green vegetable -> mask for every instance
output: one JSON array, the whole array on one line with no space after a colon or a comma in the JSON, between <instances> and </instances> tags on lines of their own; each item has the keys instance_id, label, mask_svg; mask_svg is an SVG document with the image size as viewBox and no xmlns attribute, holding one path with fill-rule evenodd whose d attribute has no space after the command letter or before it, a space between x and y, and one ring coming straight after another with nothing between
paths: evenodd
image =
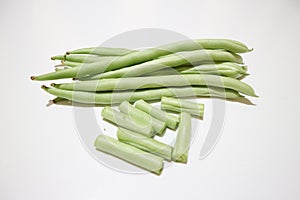
<instances>
[{"instance_id":1,"label":"green vegetable","mask_svg":"<svg viewBox=\"0 0 300 200\"><path fill-rule=\"evenodd\" d=\"M75 62L69 61L62 61L62 64L66 66L72 67L76 67L82 65L82 63Z\"/></svg>"},{"instance_id":2,"label":"green vegetable","mask_svg":"<svg viewBox=\"0 0 300 200\"><path fill-rule=\"evenodd\" d=\"M168 55L164 57L154 60L124 68L116 70L111 71L107 69L101 72L108 71L104 73L93 76L87 78L93 80L104 78L110 78L131 77L138 76L157 71L166 68L179 66L196 62L205 61L221 61L225 62L226 61L233 62L242 63L242 59L239 55L221 50L194 50L196 51L181 52L174 54ZM88 73L85 74L88 75ZM82 74L82 69L81 72ZM92 74L94 73L89 73Z\"/></svg>"},{"instance_id":3,"label":"green vegetable","mask_svg":"<svg viewBox=\"0 0 300 200\"><path fill-rule=\"evenodd\" d=\"M97 150L107 153L122 159L126 161L142 168L154 173L158 175L160 175L163 169L163 159L160 157L151 154L134 147L130 145L126 144L114 139L111 137L103 135L99 135L96 139L94 145L95 146Z\"/></svg>"},{"instance_id":4,"label":"green vegetable","mask_svg":"<svg viewBox=\"0 0 300 200\"><path fill-rule=\"evenodd\" d=\"M163 135L164 132L166 128L166 123L150 116L150 115L138 109L133 106L127 101L123 101L119 106L119 110L129 116L130 119L135 122L139 124L141 124L145 126L152 126L154 133L155 134L159 135Z\"/></svg>"},{"instance_id":5,"label":"green vegetable","mask_svg":"<svg viewBox=\"0 0 300 200\"><path fill-rule=\"evenodd\" d=\"M81 103L96 104L104 104L109 105L114 104L118 104L126 100L130 102L134 102L141 99L148 100L160 100L162 96L175 97L192 97L196 96L201 97L213 97L233 99L241 97L238 92L228 89L217 88L209 87L211 88L203 87L182 87L166 88L146 90L142 90L130 92L131 91L117 92L107 92L95 93L89 92L71 91L54 88L43 86L42 87L45 91L55 96L61 97L70 100Z\"/></svg>"},{"instance_id":6,"label":"green vegetable","mask_svg":"<svg viewBox=\"0 0 300 200\"><path fill-rule=\"evenodd\" d=\"M129 130L121 128L119 128L117 132L117 136L120 141L126 143L130 145L158 156L163 158L169 161L171 161L172 157L172 147L168 145L158 141L152 138L147 137Z\"/></svg>"},{"instance_id":7,"label":"green vegetable","mask_svg":"<svg viewBox=\"0 0 300 200\"><path fill-rule=\"evenodd\" d=\"M83 77L87 75L95 74L118 69L128 66L152 60L161 56L182 51L192 51L202 49L222 49L230 51L234 53L241 53L251 51L243 44L239 42L231 40L219 39L209 39L207 40L190 40L173 43L157 47L158 48L152 48L141 51L133 52L123 56L113 62L98 62L87 64L78 68L74 68L66 70L55 72L50 73L38 76L32 76L31 79L34 80L49 80L65 78L78 78ZM237 59L240 59L237 55L233 56L230 60L222 58L225 57L229 57L224 55L214 55L220 61L231 61L236 62ZM104 55L114 55L107 50L106 50ZM205 59L212 60L208 57L212 55L206 55ZM68 52L73 54L74 52ZM91 53L89 50L87 52ZM211 59L214 60L214 58Z\"/></svg>"},{"instance_id":8,"label":"green vegetable","mask_svg":"<svg viewBox=\"0 0 300 200\"><path fill-rule=\"evenodd\" d=\"M112 61L120 57L118 56L104 56L86 55L78 55L74 54L76 55L72 55L56 56L51 58L54 60L61 60L63 64L64 62L65 61L81 63L90 63L104 61Z\"/></svg>"},{"instance_id":9,"label":"green vegetable","mask_svg":"<svg viewBox=\"0 0 300 200\"><path fill-rule=\"evenodd\" d=\"M83 81L74 83L56 84L51 85L57 88L67 90L90 91L101 91L122 90L154 88L166 87L189 86L210 86L231 89L242 93L250 96L257 97L252 87L245 83L238 80L232 78L213 75L187 74L181 75L170 75L164 76L142 77L120 78L103 79L87 81Z\"/></svg>"},{"instance_id":10,"label":"green vegetable","mask_svg":"<svg viewBox=\"0 0 300 200\"><path fill-rule=\"evenodd\" d=\"M173 150L172 156L172 160L177 161L175 162L187 163L188 158L188 154L190 146L191 134L191 118L190 114L183 112L180 115L180 120L176 138L176 141Z\"/></svg>"},{"instance_id":11,"label":"green vegetable","mask_svg":"<svg viewBox=\"0 0 300 200\"><path fill-rule=\"evenodd\" d=\"M149 114L153 117L165 122L168 128L173 129L173 131L176 127L179 120L178 116L167 113L147 103L143 100L139 100L135 102L135 107Z\"/></svg>"},{"instance_id":12,"label":"green vegetable","mask_svg":"<svg viewBox=\"0 0 300 200\"><path fill-rule=\"evenodd\" d=\"M203 117L204 113L204 104L196 103L182 100L178 99L171 98L167 97L162 97L161 102L161 108L164 110L172 111L180 113L181 112L186 112L192 115L199 117Z\"/></svg>"},{"instance_id":13,"label":"green vegetable","mask_svg":"<svg viewBox=\"0 0 300 200\"><path fill-rule=\"evenodd\" d=\"M65 55L55 55L57 56L53 56L52 55L51 60L64 60L65 59Z\"/></svg>"},{"instance_id":14,"label":"green vegetable","mask_svg":"<svg viewBox=\"0 0 300 200\"><path fill-rule=\"evenodd\" d=\"M230 62L223 62L225 63L211 64L204 64L193 67L192 68L181 71L179 72L182 74L192 74L196 73L201 74L207 74L220 75L235 78L240 78L241 76L248 75L246 66L240 65L236 63Z\"/></svg>"},{"instance_id":15,"label":"green vegetable","mask_svg":"<svg viewBox=\"0 0 300 200\"><path fill-rule=\"evenodd\" d=\"M122 113L115 110L110 107L106 106L107 107L104 107L101 113L102 117L107 120L121 127L137 132L146 136L150 137L154 136L154 132L152 129L151 125L145 126L144 125L139 123L135 123L135 121L131 120L128 115Z\"/></svg>"},{"instance_id":16,"label":"green vegetable","mask_svg":"<svg viewBox=\"0 0 300 200\"><path fill-rule=\"evenodd\" d=\"M48 106L53 105L51 104L59 105L68 106L85 107L101 107L106 106L101 104L84 103L74 102L74 101L59 97L57 97L51 100L49 100Z\"/></svg>"},{"instance_id":17,"label":"green vegetable","mask_svg":"<svg viewBox=\"0 0 300 200\"><path fill-rule=\"evenodd\" d=\"M67 52L66 54L89 54L103 56L121 56L129 54L133 52L137 52L134 50L132 50L124 48L119 48L101 47L92 47L90 48L83 48Z\"/></svg>"}]
</instances>

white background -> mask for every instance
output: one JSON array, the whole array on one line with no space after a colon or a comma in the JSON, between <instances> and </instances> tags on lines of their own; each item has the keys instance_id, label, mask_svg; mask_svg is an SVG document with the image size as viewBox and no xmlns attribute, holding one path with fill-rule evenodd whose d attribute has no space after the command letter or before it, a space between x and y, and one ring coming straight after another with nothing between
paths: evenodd
<instances>
[{"instance_id":1,"label":"white background","mask_svg":"<svg viewBox=\"0 0 300 200\"><path fill-rule=\"evenodd\" d=\"M0 158L0 200L69 199L77 200L112 199L196 199L274 199L286 199L293 200L300 199L300 160L299 101L299 82L300 10L300 1L294 0L270 1L192 1L157 1L123 1L119 0L103 1L7 1L0 1L0 11L1 105ZM213 152L204 160L198 160L201 142L197 139L192 147L188 165L176 164L165 170L161 176L148 175L132 175L116 172L97 163L82 146L76 133L72 109L56 106L44 107L50 97L40 89L40 83L30 81L28 76L48 72L53 66L49 56L74 48L98 45L116 34L140 28L156 28L169 29L193 38L231 38L245 42L256 50L244 56L252 75L244 81L253 85L261 98L252 100L257 106L248 106L227 101L226 118L222 137Z\"/></svg>"}]
</instances>

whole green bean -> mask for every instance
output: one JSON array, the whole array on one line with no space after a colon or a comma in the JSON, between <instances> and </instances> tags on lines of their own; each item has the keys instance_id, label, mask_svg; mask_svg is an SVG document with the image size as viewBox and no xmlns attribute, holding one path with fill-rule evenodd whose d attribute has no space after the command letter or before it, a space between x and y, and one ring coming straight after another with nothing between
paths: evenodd
<instances>
[{"instance_id":1,"label":"whole green bean","mask_svg":"<svg viewBox=\"0 0 300 200\"><path fill-rule=\"evenodd\" d=\"M126 55L133 52L136 52L136 50L133 50L124 48L120 48L102 47L93 47L89 48L83 48L71 51L69 51L65 54L89 54L103 56L121 56Z\"/></svg>"},{"instance_id":2,"label":"whole green bean","mask_svg":"<svg viewBox=\"0 0 300 200\"><path fill-rule=\"evenodd\" d=\"M205 64L196 66L179 72L182 74L207 74L220 75L234 78L238 78L242 76L248 75L246 66L240 65L236 63L230 62L223 62L225 63L211 64Z\"/></svg>"},{"instance_id":3,"label":"whole green bean","mask_svg":"<svg viewBox=\"0 0 300 200\"><path fill-rule=\"evenodd\" d=\"M64 60L67 61L82 63L88 63L108 61L112 62L113 61L118 58L120 57L118 56L104 56L86 55L78 55L74 54L76 55L66 55Z\"/></svg>"},{"instance_id":4,"label":"whole green bean","mask_svg":"<svg viewBox=\"0 0 300 200\"><path fill-rule=\"evenodd\" d=\"M165 112L149 104L143 100L142 99L137 101L136 101L134 106L139 109L149 114L153 117L165 122L166 122L167 127L174 130L176 128L177 124L179 121L179 119L177 115L173 115Z\"/></svg>"},{"instance_id":5,"label":"whole green bean","mask_svg":"<svg viewBox=\"0 0 300 200\"><path fill-rule=\"evenodd\" d=\"M191 118L190 114L186 113L187 112L182 112L180 115L180 120L175 143L172 154L172 160L177 161L175 162L187 163L188 158L188 154L190 146L191 134Z\"/></svg>"},{"instance_id":6,"label":"whole green bean","mask_svg":"<svg viewBox=\"0 0 300 200\"><path fill-rule=\"evenodd\" d=\"M132 92L128 91L120 92L107 92L95 93L89 92L71 91L54 88L43 86L42 87L47 93L70 100L81 103L96 104L106 104L104 105L118 104L126 100L130 102L134 102L141 99L147 100L160 100L163 96L174 97L191 97L195 96L202 97L215 97L220 98L235 99L241 97L239 93L233 90L227 89L208 87L183 87L165 88L146 90L141 90Z\"/></svg>"},{"instance_id":7,"label":"whole green bean","mask_svg":"<svg viewBox=\"0 0 300 200\"><path fill-rule=\"evenodd\" d=\"M101 113L101 116L105 119L121 127L137 132L144 135L148 137L153 137L155 133L152 128L150 124L144 125L146 124L137 123L130 118L130 117L123 113L117 111L108 106L107 106L105 107L104 107Z\"/></svg>"},{"instance_id":8,"label":"whole green bean","mask_svg":"<svg viewBox=\"0 0 300 200\"><path fill-rule=\"evenodd\" d=\"M161 157L169 161L171 161L172 157L172 147L168 145L158 141L152 138L147 137L129 130L121 128L119 128L117 132L117 136L119 140L120 141L128 144L138 148L142 150L153 154Z\"/></svg>"},{"instance_id":9,"label":"whole green bean","mask_svg":"<svg viewBox=\"0 0 300 200\"><path fill-rule=\"evenodd\" d=\"M64 60L65 59L65 55L55 55L57 56L53 56L52 55L51 60Z\"/></svg>"},{"instance_id":10,"label":"whole green bean","mask_svg":"<svg viewBox=\"0 0 300 200\"><path fill-rule=\"evenodd\" d=\"M178 42L160 46L156 48L152 48L141 51L130 53L119 58L112 62L98 62L87 64L83 67L74 68L62 71L54 72L37 76L32 76L31 79L34 80L51 80L65 78L78 78L107 71L119 69L128 66L144 62L166 55L177 52L184 51L192 51L202 49L222 49L230 51L234 53L241 53L251 51L246 46L241 43L232 40L220 39L206 39L204 40L190 40ZM227 61L232 61L230 60L224 60Z\"/></svg>"},{"instance_id":11,"label":"whole green bean","mask_svg":"<svg viewBox=\"0 0 300 200\"><path fill-rule=\"evenodd\" d=\"M116 70L110 71L90 77L88 78L94 80L104 78L110 78L131 77L138 76L171 67L174 67L186 64L203 61L228 61L233 62L242 63L242 59L239 55L228 52L221 50L197 50L193 51L185 52L180 52L176 54L173 54L154 60L140 64L131 66Z\"/></svg>"},{"instance_id":12,"label":"whole green bean","mask_svg":"<svg viewBox=\"0 0 300 200\"><path fill-rule=\"evenodd\" d=\"M257 97L252 87L245 83L238 80L232 78L213 75L187 74L181 75L169 75L165 76L143 77L138 77L110 79L104 79L87 81L83 81L74 83L56 84L51 85L57 88L68 90L91 91L100 91L123 90L153 88L184 86L210 86L224 88L228 89L232 89L236 91L250 96Z\"/></svg>"},{"instance_id":13,"label":"whole green bean","mask_svg":"<svg viewBox=\"0 0 300 200\"><path fill-rule=\"evenodd\" d=\"M81 65L82 63L75 62L69 61L62 61L62 64L70 67L76 67Z\"/></svg>"},{"instance_id":14,"label":"whole green bean","mask_svg":"<svg viewBox=\"0 0 300 200\"><path fill-rule=\"evenodd\" d=\"M49 104L47 105L54 105L52 104L59 105L67 106L84 107L102 107L106 105L99 104L87 103L83 103L77 102L63 98L57 97L51 100L49 100Z\"/></svg>"},{"instance_id":15,"label":"whole green bean","mask_svg":"<svg viewBox=\"0 0 300 200\"><path fill-rule=\"evenodd\" d=\"M119 110L123 113L127 114L134 122L143 124L144 126L151 125L155 134L160 136L163 135L164 132L166 128L166 123L155 118L154 118L148 114L136 108L127 101L125 99L119 106Z\"/></svg>"},{"instance_id":16,"label":"whole green bean","mask_svg":"<svg viewBox=\"0 0 300 200\"><path fill-rule=\"evenodd\" d=\"M181 112L186 112L192 115L199 117L203 117L204 113L204 104L196 103L173 98L167 97L162 97L161 102L161 108L164 110L172 111L180 113Z\"/></svg>"},{"instance_id":17,"label":"whole green bean","mask_svg":"<svg viewBox=\"0 0 300 200\"><path fill-rule=\"evenodd\" d=\"M103 135L99 135L96 139L94 145L96 149L101 151L112 155L122 159L126 161L142 168L154 173L158 175L160 175L163 169L164 164L163 163L163 158L154 155L127 144L121 142L111 137Z\"/></svg>"}]
</instances>

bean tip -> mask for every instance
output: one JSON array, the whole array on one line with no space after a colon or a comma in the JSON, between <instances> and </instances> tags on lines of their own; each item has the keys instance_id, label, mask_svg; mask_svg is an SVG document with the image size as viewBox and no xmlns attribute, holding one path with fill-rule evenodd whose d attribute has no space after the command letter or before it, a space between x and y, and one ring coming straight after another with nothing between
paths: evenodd
<instances>
[{"instance_id":1,"label":"bean tip","mask_svg":"<svg viewBox=\"0 0 300 200\"><path fill-rule=\"evenodd\" d=\"M49 84L53 87L55 87L57 85L54 83Z\"/></svg>"},{"instance_id":2,"label":"bean tip","mask_svg":"<svg viewBox=\"0 0 300 200\"><path fill-rule=\"evenodd\" d=\"M249 52L251 52L255 49L253 48L248 49Z\"/></svg>"},{"instance_id":3,"label":"bean tip","mask_svg":"<svg viewBox=\"0 0 300 200\"><path fill-rule=\"evenodd\" d=\"M48 87L44 85L42 85L41 88L45 90L46 89L48 89Z\"/></svg>"},{"instance_id":4,"label":"bean tip","mask_svg":"<svg viewBox=\"0 0 300 200\"><path fill-rule=\"evenodd\" d=\"M71 54L71 52L67 51L66 54L67 55Z\"/></svg>"},{"instance_id":5,"label":"bean tip","mask_svg":"<svg viewBox=\"0 0 300 200\"><path fill-rule=\"evenodd\" d=\"M55 58L53 57L49 58L52 60L55 60Z\"/></svg>"},{"instance_id":6,"label":"bean tip","mask_svg":"<svg viewBox=\"0 0 300 200\"><path fill-rule=\"evenodd\" d=\"M31 76L30 78L31 80L35 80L37 78L35 76Z\"/></svg>"},{"instance_id":7,"label":"bean tip","mask_svg":"<svg viewBox=\"0 0 300 200\"><path fill-rule=\"evenodd\" d=\"M48 107L52 105L55 104L53 100L49 100L48 102L49 103L45 105Z\"/></svg>"}]
</instances>

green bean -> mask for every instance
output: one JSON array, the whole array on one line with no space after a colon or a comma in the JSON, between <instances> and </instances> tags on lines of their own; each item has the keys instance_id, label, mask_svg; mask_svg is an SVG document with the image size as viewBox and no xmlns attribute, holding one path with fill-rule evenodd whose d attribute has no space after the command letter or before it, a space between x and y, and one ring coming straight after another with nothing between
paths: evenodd
<instances>
[{"instance_id":1,"label":"green bean","mask_svg":"<svg viewBox=\"0 0 300 200\"><path fill-rule=\"evenodd\" d=\"M191 118L190 114L186 113L187 112L182 112L180 115L180 120L175 143L172 154L172 160L177 161L175 162L187 163L188 158L188 154L190 146L191 134Z\"/></svg>"},{"instance_id":2,"label":"green bean","mask_svg":"<svg viewBox=\"0 0 300 200\"><path fill-rule=\"evenodd\" d=\"M52 55L51 60L65 60L65 55L55 55L57 56L53 56Z\"/></svg>"},{"instance_id":3,"label":"green bean","mask_svg":"<svg viewBox=\"0 0 300 200\"><path fill-rule=\"evenodd\" d=\"M47 93L70 100L81 103L96 104L106 104L104 105L118 104L126 100L130 102L134 102L138 100L143 99L147 101L154 100L160 100L162 96L175 97L191 97L195 96L200 97L215 97L220 98L235 99L241 97L239 93L233 90L227 89L218 88L210 87L183 87L165 88L146 90L141 90L132 92L128 91L120 92L107 92L95 93L89 92L71 91L54 88L43 86L42 87Z\"/></svg>"},{"instance_id":4,"label":"green bean","mask_svg":"<svg viewBox=\"0 0 300 200\"><path fill-rule=\"evenodd\" d=\"M105 73L99 74L89 78L93 80L104 78L110 78L131 77L138 76L171 67L174 67L186 64L202 61L228 61L233 62L242 63L242 59L239 55L228 52L221 50L195 50L197 51L184 52L180 52L176 54L172 54L159 59L154 60L140 64L124 68L117 70L109 71Z\"/></svg>"},{"instance_id":5,"label":"green bean","mask_svg":"<svg viewBox=\"0 0 300 200\"><path fill-rule=\"evenodd\" d=\"M162 97L161 102L161 108L164 110L166 110L180 113L181 112L186 112L192 115L199 117L203 117L204 113L204 104L196 103L173 98L167 97Z\"/></svg>"},{"instance_id":6,"label":"green bean","mask_svg":"<svg viewBox=\"0 0 300 200\"><path fill-rule=\"evenodd\" d=\"M116 59L120 57L118 56L94 56L88 55L90 56L82 55L78 55L74 54L76 55L66 55L64 60L67 61L82 63L90 63L104 61L109 61L111 62Z\"/></svg>"},{"instance_id":7,"label":"green bean","mask_svg":"<svg viewBox=\"0 0 300 200\"><path fill-rule=\"evenodd\" d=\"M209 74L218 75L235 78L240 78L241 76L248 75L247 71L247 67L242 65L238 65L237 63L227 62L223 62L225 63L213 64L205 64L196 66L179 72L182 74Z\"/></svg>"},{"instance_id":8,"label":"green bean","mask_svg":"<svg viewBox=\"0 0 300 200\"><path fill-rule=\"evenodd\" d=\"M76 67L81 65L82 63L75 62L69 61L62 61L62 64L66 66L72 67Z\"/></svg>"},{"instance_id":9,"label":"green bean","mask_svg":"<svg viewBox=\"0 0 300 200\"><path fill-rule=\"evenodd\" d=\"M117 132L117 136L119 140L120 141L140 149L163 158L169 161L171 161L172 157L172 147L168 145L158 141L152 138L147 137L129 130L121 128L119 128Z\"/></svg>"},{"instance_id":10,"label":"green bean","mask_svg":"<svg viewBox=\"0 0 300 200\"><path fill-rule=\"evenodd\" d=\"M174 130L176 127L179 120L178 116L167 113L153 106L152 106L143 100L142 99L135 102L135 107L149 114L153 117L165 122L166 122L167 127Z\"/></svg>"},{"instance_id":11,"label":"green bean","mask_svg":"<svg viewBox=\"0 0 300 200\"><path fill-rule=\"evenodd\" d=\"M55 55L57 56L53 56L52 55L51 60L65 60L65 55Z\"/></svg>"},{"instance_id":12,"label":"green bean","mask_svg":"<svg viewBox=\"0 0 300 200\"><path fill-rule=\"evenodd\" d=\"M246 66L231 62L224 62L222 63L202 63L199 65L187 65L176 67L171 68L167 68L149 73L147 74L142 75L145 76L157 76L168 75L189 74L205 74L218 75L225 76L238 79L249 75L247 72L247 68ZM88 77L80 79L81 80L92 80Z\"/></svg>"},{"instance_id":13,"label":"green bean","mask_svg":"<svg viewBox=\"0 0 300 200\"><path fill-rule=\"evenodd\" d=\"M104 107L101 113L101 116L105 119L121 127L134 131L149 137L153 137L155 133L152 128L151 125L152 124L144 124L139 121L138 122L133 120L127 115L123 113L117 111L108 106L107 106L105 107Z\"/></svg>"},{"instance_id":14,"label":"green bean","mask_svg":"<svg viewBox=\"0 0 300 200\"><path fill-rule=\"evenodd\" d=\"M166 128L166 123L155 118L154 118L148 114L138 109L133 106L127 101L125 99L119 106L119 110L123 113L128 115L134 122L139 123L145 126L149 125L152 126L154 133L154 134L162 136Z\"/></svg>"},{"instance_id":15,"label":"green bean","mask_svg":"<svg viewBox=\"0 0 300 200\"><path fill-rule=\"evenodd\" d=\"M181 66L173 67L166 68L156 71L149 73L141 75L144 76L155 76L172 75L177 75L181 73L181 71L184 71L192 68L194 66L192 65L185 65ZM88 80L92 80L90 79L85 79ZM81 78L80 80L82 80Z\"/></svg>"},{"instance_id":16,"label":"green bean","mask_svg":"<svg viewBox=\"0 0 300 200\"><path fill-rule=\"evenodd\" d=\"M65 54L89 54L103 56L121 56L126 55L133 52L136 52L136 50L132 50L124 48L120 48L102 47L93 47L89 48L83 48L71 51L69 51Z\"/></svg>"},{"instance_id":17,"label":"green bean","mask_svg":"<svg viewBox=\"0 0 300 200\"><path fill-rule=\"evenodd\" d=\"M91 91L100 91L123 90L137 89L154 88L169 87L186 86L208 86L219 87L223 88L232 89L236 91L250 96L257 97L252 87L245 83L238 80L232 78L213 75L187 74L181 75L169 75L165 76L143 77L137 77L110 79L104 79L87 81L83 81L74 83L56 84L51 85L57 88L68 90Z\"/></svg>"},{"instance_id":18,"label":"green bean","mask_svg":"<svg viewBox=\"0 0 300 200\"><path fill-rule=\"evenodd\" d=\"M59 105L67 106L84 107L102 107L106 105L99 104L83 103L77 102L63 98L57 97L51 100L49 100L49 104L47 105L54 105L52 104Z\"/></svg>"},{"instance_id":19,"label":"green bean","mask_svg":"<svg viewBox=\"0 0 300 200\"><path fill-rule=\"evenodd\" d=\"M184 51L192 51L201 49L205 48L210 49L222 49L230 51L236 53L240 53L250 51L247 47L231 40L219 39L210 39L208 40L190 40L173 43L141 51L130 53L119 58L112 62L107 61L105 62L96 62L87 64L83 66L62 71L54 72L37 76L31 76L31 80L50 80L66 78L78 78L90 75L118 69L128 66L144 62L166 55L177 52ZM238 59L237 56L233 56L233 58L229 60L219 60L222 61L231 61L235 62L236 59ZM216 55L218 61L221 57L220 55ZM208 55L205 58L211 60ZM108 55L112 55L111 53ZM211 59L214 60L214 58Z\"/></svg>"},{"instance_id":20,"label":"green bean","mask_svg":"<svg viewBox=\"0 0 300 200\"><path fill-rule=\"evenodd\" d=\"M122 159L137 166L159 175L160 175L163 169L163 158L156 156L129 145L121 142L111 137L103 135L99 135L96 139L94 145L95 146L97 150L107 153Z\"/></svg>"}]
</instances>

